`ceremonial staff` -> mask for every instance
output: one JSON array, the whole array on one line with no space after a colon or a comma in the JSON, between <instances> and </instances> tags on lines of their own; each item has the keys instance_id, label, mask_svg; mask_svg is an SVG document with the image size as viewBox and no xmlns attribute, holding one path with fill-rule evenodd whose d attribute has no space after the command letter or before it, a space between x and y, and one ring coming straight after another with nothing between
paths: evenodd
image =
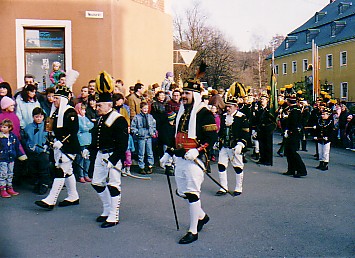
<instances>
[{"instance_id":1,"label":"ceremonial staff","mask_svg":"<svg viewBox=\"0 0 355 258\"><path fill-rule=\"evenodd\" d=\"M171 185L170 176L167 170L166 169L165 174L166 174L169 188L171 200L172 202L173 210L175 218L176 225L177 229L178 232L179 229L178 219L177 216L176 209L173 196L172 189Z\"/></svg>"}]
</instances>

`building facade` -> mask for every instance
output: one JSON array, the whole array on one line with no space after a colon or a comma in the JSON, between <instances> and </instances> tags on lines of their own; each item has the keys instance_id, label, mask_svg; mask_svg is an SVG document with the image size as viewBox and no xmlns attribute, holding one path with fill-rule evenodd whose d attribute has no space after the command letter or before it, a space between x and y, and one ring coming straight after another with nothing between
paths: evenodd
<instances>
[{"instance_id":1,"label":"building facade","mask_svg":"<svg viewBox=\"0 0 355 258\"><path fill-rule=\"evenodd\" d=\"M41 90L50 85L49 75L52 70L52 62L57 61L62 62L62 69L67 71L72 69L78 71L80 75L73 89L74 93L78 93L82 85L87 85L88 81L95 78L100 71L104 70L111 74L115 79L123 79L126 88L140 81L146 85L157 82L161 83L167 71L173 71L173 32L172 17L165 10L165 0L66 0L58 1L36 0L2 0L0 4L0 32L2 36L0 48L0 76L15 89L23 86L23 78L26 73L34 74Z\"/></svg>"},{"instance_id":2,"label":"building facade","mask_svg":"<svg viewBox=\"0 0 355 258\"><path fill-rule=\"evenodd\" d=\"M325 91L334 98L351 102L355 102L355 7L352 0L346 1L331 0L329 4L317 13L301 26L289 34L287 36L281 45L276 49L274 54L275 58L274 63L277 76L277 83L279 88L289 84L304 84L309 90L313 88L312 67L313 59L312 48L312 41L318 46L318 68L320 91Z\"/></svg>"}]
</instances>

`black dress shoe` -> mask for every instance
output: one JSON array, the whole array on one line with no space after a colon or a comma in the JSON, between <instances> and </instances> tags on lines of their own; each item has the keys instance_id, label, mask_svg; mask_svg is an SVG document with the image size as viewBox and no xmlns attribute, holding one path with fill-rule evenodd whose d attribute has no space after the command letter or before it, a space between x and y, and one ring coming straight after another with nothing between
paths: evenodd
<instances>
[{"instance_id":1,"label":"black dress shoe","mask_svg":"<svg viewBox=\"0 0 355 258\"><path fill-rule=\"evenodd\" d=\"M286 171L288 172L282 173L282 175L287 175L292 176L296 173L292 172Z\"/></svg>"},{"instance_id":2,"label":"black dress shoe","mask_svg":"<svg viewBox=\"0 0 355 258\"><path fill-rule=\"evenodd\" d=\"M284 153L282 153L278 151L277 154L281 157L285 156L282 154Z\"/></svg>"},{"instance_id":3,"label":"black dress shoe","mask_svg":"<svg viewBox=\"0 0 355 258\"><path fill-rule=\"evenodd\" d=\"M302 178L300 177L305 176L308 174L294 174L293 177L296 178Z\"/></svg>"},{"instance_id":4,"label":"black dress shoe","mask_svg":"<svg viewBox=\"0 0 355 258\"><path fill-rule=\"evenodd\" d=\"M107 216L99 216L96 218L96 222L102 222L100 223L107 221L105 220L109 217Z\"/></svg>"},{"instance_id":5,"label":"black dress shoe","mask_svg":"<svg viewBox=\"0 0 355 258\"><path fill-rule=\"evenodd\" d=\"M63 201L58 203L59 208L60 207L64 207L68 206L77 205L79 204L79 199L78 199L74 201L63 200Z\"/></svg>"},{"instance_id":6,"label":"black dress shoe","mask_svg":"<svg viewBox=\"0 0 355 258\"><path fill-rule=\"evenodd\" d=\"M101 224L101 228L107 228L112 227L119 224L119 221L115 222L108 222L106 221Z\"/></svg>"},{"instance_id":7,"label":"black dress shoe","mask_svg":"<svg viewBox=\"0 0 355 258\"><path fill-rule=\"evenodd\" d=\"M35 203L37 206L51 210L53 210L54 206L55 205L50 205L42 201L35 201Z\"/></svg>"},{"instance_id":8,"label":"black dress shoe","mask_svg":"<svg viewBox=\"0 0 355 258\"><path fill-rule=\"evenodd\" d=\"M242 194L241 192L235 191L233 192L233 196L238 196Z\"/></svg>"},{"instance_id":9,"label":"black dress shoe","mask_svg":"<svg viewBox=\"0 0 355 258\"><path fill-rule=\"evenodd\" d=\"M223 196L227 194L227 192L219 190L219 191L216 192L215 196Z\"/></svg>"},{"instance_id":10,"label":"black dress shoe","mask_svg":"<svg viewBox=\"0 0 355 258\"><path fill-rule=\"evenodd\" d=\"M204 217L204 218L200 220L198 220L197 231L200 232L205 224L207 224L210 219L208 215L206 213Z\"/></svg>"},{"instance_id":11,"label":"black dress shoe","mask_svg":"<svg viewBox=\"0 0 355 258\"><path fill-rule=\"evenodd\" d=\"M179 240L179 244L188 244L193 242L197 240L198 238L198 233L196 234L192 234L191 232L187 232L187 234Z\"/></svg>"}]
</instances>

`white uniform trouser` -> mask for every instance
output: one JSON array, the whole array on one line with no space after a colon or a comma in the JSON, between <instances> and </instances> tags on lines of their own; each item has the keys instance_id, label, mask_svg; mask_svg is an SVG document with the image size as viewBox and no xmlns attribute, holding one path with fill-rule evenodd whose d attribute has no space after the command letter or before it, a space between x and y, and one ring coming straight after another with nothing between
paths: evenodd
<instances>
[{"instance_id":1,"label":"white uniform trouser","mask_svg":"<svg viewBox=\"0 0 355 258\"><path fill-rule=\"evenodd\" d=\"M103 211L101 216L109 216L106 220L108 222L119 222L119 211L121 199L121 193L117 196L111 196L106 186L109 185L114 187L121 191L121 173L115 169L107 167L107 163L102 160L108 160L108 159L112 153L107 153L103 154L100 150L97 154L95 161L94 170L92 181L92 184L95 185L106 187L104 192L98 194L103 204ZM115 166L118 170L122 170L122 164L120 160Z\"/></svg>"},{"instance_id":2,"label":"white uniform trouser","mask_svg":"<svg viewBox=\"0 0 355 258\"><path fill-rule=\"evenodd\" d=\"M175 158L175 182L176 180L178 194L185 197L185 193L191 193L196 194L200 198L201 185L204 180L204 173L202 169L193 161L184 159L180 157Z\"/></svg>"},{"instance_id":3,"label":"white uniform trouser","mask_svg":"<svg viewBox=\"0 0 355 258\"><path fill-rule=\"evenodd\" d=\"M192 193L196 195L200 198L201 189L201 185L204 180L204 173L202 169L193 161L184 159L180 157L174 157L175 165L175 182L176 180L178 194L181 196L185 196L185 193ZM196 235L197 232L198 219L203 219L206 213L202 209L200 200L195 202L189 203L189 207L190 223L189 231Z\"/></svg>"},{"instance_id":4,"label":"white uniform trouser","mask_svg":"<svg viewBox=\"0 0 355 258\"><path fill-rule=\"evenodd\" d=\"M318 143L319 159L320 161L327 162L329 163L330 149L330 145L331 143L329 142L325 144Z\"/></svg>"},{"instance_id":5,"label":"white uniform trouser","mask_svg":"<svg viewBox=\"0 0 355 258\"><path fill-rule=\"evenodd\" d=\"M60 192L65 182L67 187L68 197L64 200L73 201L80 199L76 188L76 182L74 174L73 176L72 160L74 160L75 156L74 154L67 154L63 154L61 150L57 149L54 149L54 154L55 166L63 171L65 178L55 178L52 187L48 196L44 199L42 201L50 205L55 205ZM65 155L67 155L72 159L70 159Z\"/></svg>"},{"instance_id":6,"label":"white uniform trouser","mask_svg":"<svg viewBox=\"0 0 355 258\"><path fill-rule=\"evenodd\" d=\"M242 171L244 167L243 158L244 157L240 154L235 154L233 149L229 148L222 147L222 148L219 153L218 164L219 164L223 165L226 169L228 166L228 162L230 161L233 167L239 167ZM223 187L228 190L227 170L223 171L219 171L219 176L220 182ZM236 184L235 191L242 192L243 176L244 172L239 173L241 174L236 174ZM221 187L220 191L225 191Z\"/></svg>"},{"instance_id":7,"label":"white uniform trouser","mask_svg":"<svg viewBox=\"0 0 355 258\"><path fill-rule=\"evenodd\" d=\"M115 169L107 167L107 163L106 163L102 160L108 160L108 159L112 153L106 153L104 154L99 151L97 154L95 161L94 167L94 171L92 180L92 184L94 185L103 186L110 185L117 188L120 192L121 190L121 173ZM118 170L122 170L122 164L120 160L115 166ZM108 181L107 183L107 179L108 177Z\"/></svg>"}]
</instances>

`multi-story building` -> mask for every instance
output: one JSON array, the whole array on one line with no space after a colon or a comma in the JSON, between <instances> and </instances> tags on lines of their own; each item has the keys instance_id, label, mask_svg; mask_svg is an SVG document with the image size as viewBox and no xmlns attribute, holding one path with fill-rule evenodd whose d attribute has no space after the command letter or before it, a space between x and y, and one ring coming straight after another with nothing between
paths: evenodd
<instances>
[{"instance_id":1,"label":"multi-story building","mask_svg":"<svg viewBox=\"0 0 355 258\"><path fill-rule=\"evenodd\" d=\"M312 79L312 53L312 40L318 47L318 69L320 90L326 91L334 98L355 102L355 11L354 0L331 0L328 5L318 12L300 27L289 33L281 45L275 50L274 54L275 58L274 63L277 76L277 84L279 88L289 84L298 84L302 83L311 89L313 84Z\"/></svg>"},{"instance_id":2,"label":"multi-story building","mask_svg":"<svg viewBox=\"0 0 355 258\"><path fill-rule=\"evenodd\" d=\"M48 75L51 71L52 61L61 61L62 69L67 71L73 69L78 71L80 75L74 87L74 92L79 92L81 87L96 77L101 70L105 70L117 79L122 79L127 87L134 84L139 80L146 85L157 82L161 83L167 71L173 71L173 35L172 17L165 10L165 0L67 0L59 1L37 0L1 0L0 5L0 32L1 36L0 51L0 76L15 89L23 86L23 77L27 72L35 75L40 87L49 85Z\"/></svg>"}]
</instances>

